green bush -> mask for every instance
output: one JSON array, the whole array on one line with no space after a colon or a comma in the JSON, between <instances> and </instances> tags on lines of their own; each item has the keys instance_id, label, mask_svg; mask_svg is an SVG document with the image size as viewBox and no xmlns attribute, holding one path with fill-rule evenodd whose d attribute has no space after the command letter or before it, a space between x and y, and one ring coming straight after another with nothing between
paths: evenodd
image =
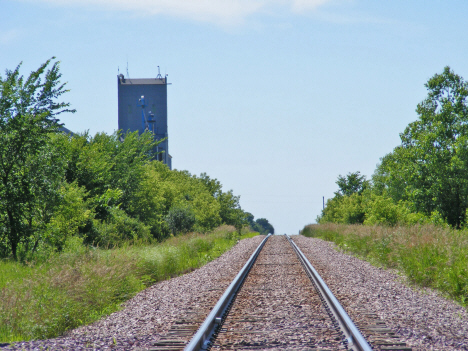
<instances>
[{"instance_id":1,"label":"green bush","mask_svg":"<svg viewBox=\"0 0 468 351\"><path fill-rule=\"evenodd\" d=\"M338 223L345 223L350 224L363 223L365 218L365 208L363 195L356 193L349 196L336 196L335 198L327 200L327 206L323 211L322 216L318 219L319 223L325 223L329 222Z\"/></svg>"},{"instance_id":2,"label":"green bush","mask_svg":"<svg viewBox=\"0 0 468 351\"><path fill-rule=\"evenodd\" d=\"M422 214L417 212L413 209L410 203L401 200L395 203L384 191L380 196L368 189L359 194L355 193L351 195L343 196L339 195L327 201L327 205L322 212L322 215L317 218L317 222L321 224L329 223L352 224L381 225L394 226L400 224L412 225L415 224L435 224L442 225L445 223L436 210L430 218Z\"/></svg>"},{"instance_id":3,"label":"green bush","mask_svg":"<svg viewBox=\"0 0 468 351\"><path fill-rule=\"evenodd\" d=\"M0 206L0 223L7 224L9 208L15 207L17 225L0 227L0 258L11 256L22 261L44 260L55 251L61 251L70 237L81 237L85 244L106 247L124 245L126 241L150 241L154 239L162 241L172 234L185 233L189 231L208 232L223 224L234 225L240 233L245 223L245 212L239 207L239 197L234 195L232 191L223 192L221 183L203 173L199 178L186 171L170 170L166 165L153 159L156 143L151 133L123 133L119 131L109 135L101 132L92 137L88 133L69 135L58 133L44 139L41 151L28 158L27 171L16 172L20 174L27 173L23 186L24 194L13 201L15 190L11 194L11 206ZM9 187L0 187L0 192L11 192Z\"/></svg>"},{"instance_id":4,"label":"green bush","mask_svg":"<svg viewBox=\"0 0 468 351\"><path fill-rule=\"evenodd\" d=\"M145 225L137 219L131 217L126 214L126 212L118 208L108 208L109 216L105 221L94 221L95 232L95 236L86 238L86 242L103 247L113 247L121 245L129 241L134 242L150 242L152 238L149 227Z\"/></svg>"},{"instance_id":5,"label":"green bush","mask_svg":"<svg viewBox=\"0 0 468 351\"><path fill-rule=\"evenodd\" d=\"M54 214L46 227L44 239L51 246L61 252L66 241L71 237L78 235L80 228L84 228L89 221L93 220L95 214L94 209L90 205L90 201L86 199L87 193L85 188L78 186L76 182L68 183L64 182L59 191L61 200Z\"/></svg>"},{"instance_id":6,"label":"green bush","mask_svg":"<svg viewBox=\"0 0 468 351\"><path fill-rule=\"evenodd\" d=\"M181 207L175 206L170 209L168 214L165 219L168 226L173 235L180 233L186 233L190 231L193 227L196 221L194 212L190 208L186 207Z\"/></svg>"}]
</instances>

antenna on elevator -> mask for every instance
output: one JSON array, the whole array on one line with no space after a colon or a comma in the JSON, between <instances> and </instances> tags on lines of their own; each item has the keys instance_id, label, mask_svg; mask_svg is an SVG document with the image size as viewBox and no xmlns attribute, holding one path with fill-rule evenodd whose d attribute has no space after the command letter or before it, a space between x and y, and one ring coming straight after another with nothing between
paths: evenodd
<instances>
[{"instance_id":1,"label":"antenna on elevator","mask_svg":"<svg viewBox=\"0 0 468 351\"><path fill-rule=\"evenodd\" d=\"M160 73L160 66L156 66L158 67L158 74L156 78L157 79L162 79L162 77Z\"/></svg>"},{"instance_id":2,"label":"antenna on elevator","mask_svg":"<svg viewBox=\"0 0 468 351\"><path fill-rule=\"evenodd\" d=\"M127 64L126 69L127 79L131 79L129 77L128 62L128 58L127 60Z\"/></svg>"}]
</instances>

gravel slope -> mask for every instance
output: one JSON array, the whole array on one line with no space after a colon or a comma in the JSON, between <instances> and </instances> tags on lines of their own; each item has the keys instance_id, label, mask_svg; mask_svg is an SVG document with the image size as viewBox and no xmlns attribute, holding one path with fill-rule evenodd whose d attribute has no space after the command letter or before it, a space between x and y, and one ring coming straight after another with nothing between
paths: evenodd
<instances>
[{"instance_id":1,"label":"gravel slope","mask_svg":"<svg viewBox=\"0 0 468 351\"><path fill-rule=\"evenodd\" d=\"M415 350L468 350L468 313L466 309L446 299L436 292L426 289L419 289L409 286L404 278L391 271L377 268L364 261L337 251L334 244L315 238L307 238L303 236L292 236L293 239L314 266L346 310L352 319L358 319L363 309L376 314L404 341Z\"/></svg>"}]
</instances>

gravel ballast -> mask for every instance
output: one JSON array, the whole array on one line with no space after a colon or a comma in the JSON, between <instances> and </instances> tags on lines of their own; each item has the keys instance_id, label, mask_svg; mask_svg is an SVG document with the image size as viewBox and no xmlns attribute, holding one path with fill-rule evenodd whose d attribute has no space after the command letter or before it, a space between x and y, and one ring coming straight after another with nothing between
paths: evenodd
<instances>
[{"instance_id":1,"label":"gravel ballast","mask_svg":"<svg viewBox=\"0 0 468 351\"><path fill-rule=\"evenodd\" d=\"M468 350L468 314L465 308L445 298L441 294L431 290L412 287L403 277L394 272L375 267L367 262L339 251L333 243L314 238L309 238L302 236L292 236L293 239L322 277L348 313L352 319L358 320L364 308L369 313L375 313L402 340L414 350Z\"/></svg>"},{"instance_id":2,"label":"gravel ballast","mask_svg":"<svg viewBox=\"0 0 468 351\"><path fill-rule=\"evenodd\" d=\"M468 314L466 309L428 289L418 289L410 286L405 279L394 272L375 267L364 261L336 250L335 244L318 239L293 235L293 239L321 275L352 318L359 321L362 315L375 314L390 328L394 331L396 336L414 350L468 350ZM126 302L123 309L91 325L85 326L69 332L66 336L54 339L15 343L0 350L146 350L154 349L155 345L169 335L172 328L189 315L206 316L212 307L264 237L260 236L240 241L235 247L207 265L188 274L158 283L136 295L133 299Z\"/></svg>"},{"instance_id":3,"label":"gravel ballast","mask_svg":"<svg viewBox=\"0 0 468 351\"><path fill-rule=\"evenodd\" d=\"M264 246L237 296L216 340L212 350L259 350L263 349L274 350L345 350L343 334L333 325L333 321L322 303L320 296L312 284L286 237L282 236L271 236Z\"/></svg>"}]
</instances>

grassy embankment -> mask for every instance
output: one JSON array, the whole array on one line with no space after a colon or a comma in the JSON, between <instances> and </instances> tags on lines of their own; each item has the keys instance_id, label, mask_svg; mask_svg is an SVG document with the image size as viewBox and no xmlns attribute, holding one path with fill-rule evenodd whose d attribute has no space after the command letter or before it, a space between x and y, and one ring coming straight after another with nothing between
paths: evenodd
<instances>
[{"instance_id":1,"label":"grassy embankment","mask_svg":"<svg viewBox=\"0 0 468 351\"><path fill-rule=\"evenodd\" d=\"M429 225L405 227L394 227L332 224L325 224L321 225L308 225L302 230L302 234L309 237L315 237L334 242L342 249L348 252L354 253L376 265L397 269L408 277L410 281L420 286L433 288L441 291L462 304L468 307L468 232Z\"/></svg>"},{"instance_id":2,"label":"grassy embankment","mask_svg":"<svg viewBox=\"0 0 468 351\"><path fill-rule=\"evenodd\" d=\"M119 309L121 303L153 283L175 276L199 267L218 257L234 246L239 238L233 227L224 226L207 235L192 234L170 238L161 244L150 246L130 246L108 250L86 248L78 242L69 244L64 252L53 256L43 263L25 265L10 261L0 261L0 342L7 342L54 337L62 334L68 330L94 321ZM241 238L253 237L259 233L244 233Z\"/></svg>"}]
</instances>

